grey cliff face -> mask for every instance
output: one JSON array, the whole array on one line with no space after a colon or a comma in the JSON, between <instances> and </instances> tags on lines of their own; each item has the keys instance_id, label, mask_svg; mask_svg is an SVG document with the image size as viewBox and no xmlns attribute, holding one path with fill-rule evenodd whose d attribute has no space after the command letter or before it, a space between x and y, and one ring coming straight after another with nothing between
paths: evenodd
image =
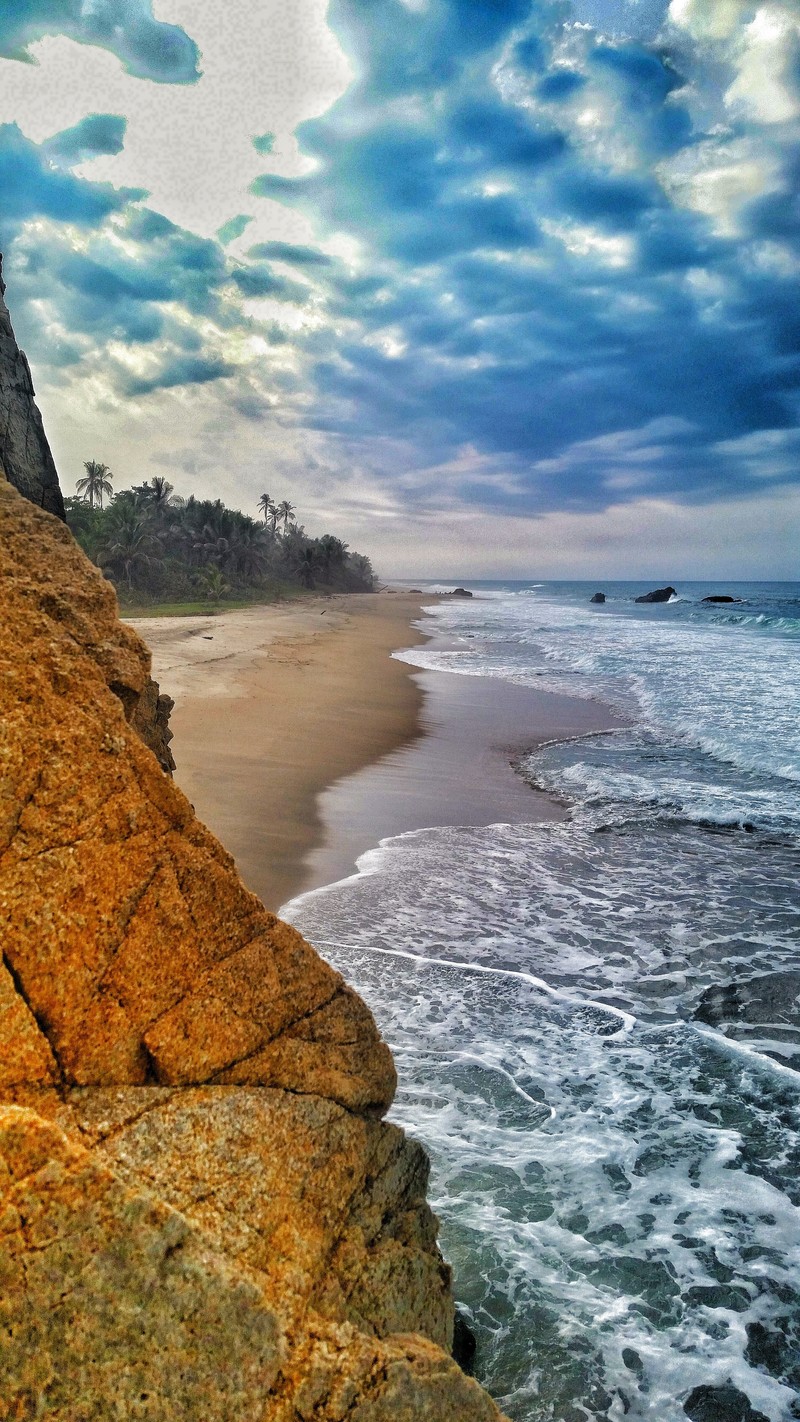
<instances>
[{"instance_id":1,"label":"grey cliff face","mask_svg":"<svg viewBox=\"0 0 800 1422\"><path fill-rule=\"evenodd\" d=\"M56 470L39 411L35 403L33 385L27 359L17 344L7 307L4 300L5 287L2 277L2 256L0 256L0 471L31 502L64 520L65 512Z\"/></svg>"}]
</instances>

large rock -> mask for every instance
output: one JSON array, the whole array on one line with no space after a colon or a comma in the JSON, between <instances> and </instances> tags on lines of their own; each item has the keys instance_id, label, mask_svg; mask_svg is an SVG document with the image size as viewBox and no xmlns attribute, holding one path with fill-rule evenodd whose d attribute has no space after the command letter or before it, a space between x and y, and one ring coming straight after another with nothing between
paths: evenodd
<instances>
[{"instance_id":1,"label":"large rock","mask_svg":"<svg viewBox=\"0 0 800 1422\"><path fill-rule=\"evenodd\" d=\"M64 505L55 466L37 406L28 361L17 344L4 298L5 286L2 280L2 258L0 254L0 481L7 480L29 501L65 520ZM128 720L155 755L164 771L171 773L176 767L169 746L173 736L168 724L173 702L149 676L149 654L140 642L135 657L148 670L142 676L136 668L120 675L112 675L108 683L123 702ZM80 610L64 605L64 616L74 626L80 617ZM54 611L60 594L54 588ZM47 569L41 569L41 579L47 581ZM114 640L118 645L120 638L115 629Z\"/></svg>"},{"instance_id":2,"label":"large rock","mask_svg":"<svg viewBox=\"0 0 800 1422\"><path fill-rule=\"evenodd\" d=\"M394 1095L395 1069L366 1006L294 929L276 919L245 889L230 858L198 820L131 724L150 670L147 653L136 633L117 622L114 593L58 521L0 483L0 923L0 1417L179 1419L342 1422L498 1422L497 1407L452 1361L453 1301L425 1191L428 1164L422 1149L380 1118Z\"/></svg>"},{"instance_id":3,"label":"large rock","mask_svg":"<svg viewBox=\"0 0 800 1422\"><path fill-rule=\"evenodd\" d=\"M61 518L65 518L64 506L55 465L44 430L41 416L34 399L34 390L29 366L25 355L18 347L4 298L6 288L2 278L2 258L0 254L0 477L4 476L32 502Z\"/></svg>"},{"instance_id":4,"label":"large rock","mask_svg":"<svg viewBox=\"0 0 800 1422\"><path fill-rule=\"evenodd\" d=\"M670 586L657 589L635 598L635 603L661 603L668 602L670 598L676 595L676 590Z\"/></svg>"}]
</instances>

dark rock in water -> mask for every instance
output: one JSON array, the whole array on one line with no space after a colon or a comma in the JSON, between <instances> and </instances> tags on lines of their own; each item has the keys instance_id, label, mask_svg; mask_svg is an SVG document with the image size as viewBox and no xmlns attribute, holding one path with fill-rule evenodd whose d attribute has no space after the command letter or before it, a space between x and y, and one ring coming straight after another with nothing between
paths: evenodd
<instances>
[{"instance_id":1,"label":"dark rock in water","mask_svg":"<svg viewBox=\"0 0 800 1422\"><path fill-rule=\"evenodd\" d=\"M599 604L605 603L606 597L604 593L600 592L596 592L591 598L589 602Z\"/></svg>"},{"instance_id":2,"label":"dark rock in water","mask_svg":"<svg viewBox=\"0 0 800 1422\"><path fill-rule=\"evenodd\" d=\"M711 1285L701 1285L690 1287L684 1296L688 1303L697 1304L711 1309L718 1308L741 1313L748 1309L752 1301L749 1294L745 1289L721 1283Z\"/></svg>"},{"instance_id":3,"label":"dark rock in water","mask_svg":"<svg viewBox=\"0 0 800 1422\"><path fill-rule=\"evenodd\" d=\"M660 603L669 601L671 597L676 595L676 591L671 585L663 588L654 590L635 599L635 603Z\"/></svg>"},{"instance_id":4,"label":"dark rock in water","mask_svg":"<svg viewBox=\"0 0 800 1422\"><path fill-rule=\"evenodd\" d=\"M454 597L469 598L473 596L472 592L462 587L456 587L450 595Z\"/></svg>"},{"instance_id":5,"label":"dark rock in water","mask_svg":"<svg viewBox=\"0 0 800 1422\"><path fill-rule=\"evenodd\" d=\"M692 1390L684 1405L684 1411L693 1422L769 1422L764 1414L753 1409L747 1396L729 1381L720 1386L702 1385Z\"/></svg>"},{"instance_id":6,"label":"dark rock in water","mask_svg":"<svg viewBox=\"0 0 800 1422\"><path fill-rule=\"evenodd\" d=\"M775 1376L785 1375L789 1383L800 1388L800 1326L788 1315L774 1320L778 1329L771 1329L758 1321L747 1324L748 1342L744 1357L752 1367L765 1368Z\"/></svg>"},{"instance_id":7,"label":"dark rock in water","mask_svg":"<svg viewBox=\"0 0 800 1422\"><path fill-rule=\"evenodd\" d=\"M457 1307L455 1312L452 1354L454 1359L465 1373L472 1376L477 1345L475 1335L467 1322L463 1312Z\"/></svg>"},{"instance_id":8,"label":"dark rock in water","mask_svg":"<svg viewBox=\"0 0 800 1422\"><path fill-rule=\"evenodd\" d=\"M740 602L743 600L729 595L707 595L700 600L704 603L725 604Z\"/></svg>"},{"instance_id":9,"label":"dark rock in water","mask_svg":"<svg viewBox=\"0 0 800 1422\"><path fill-rule=\"evenodd\" d=\"M787 1010L800 994L800 970L789 970L760 974L751 977L712 985L704 991L693 1014L694 1019L716 1028L727 1021L757 1025L772 1024L788 1021Z\"/></svg>"},{"instance_id":10,"label":"dark rock in water","mask_svg":"<svg viewBox=\"0 0 800 1422\"><path fill-rule=\"evenodd\" d=\"M54 462L44 430L41 416L34 399L34 389L26 356L17 345L8 310L3 299L5 288L2 278L2 257L0 257L0 480L4 477L30 501L61 519L65 519L64 505Z\"/></svg>"}]
</instances>

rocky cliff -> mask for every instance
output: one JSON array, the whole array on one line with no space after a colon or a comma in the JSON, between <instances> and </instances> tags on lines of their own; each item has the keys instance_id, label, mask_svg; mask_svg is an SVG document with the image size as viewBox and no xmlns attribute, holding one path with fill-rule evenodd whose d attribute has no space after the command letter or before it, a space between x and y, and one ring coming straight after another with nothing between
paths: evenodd
<instances>
[{"instance_id":1,"label":"rocky cliff","mask_svg":"<svg viewBox=\"0 0 800 1422\"><path fill-rule=\"evenodd\" d=\"M4 297L6 289L2 279L2 258L0 254L0 481L6 479L31 502L65 520L64 505L55 466L37 405L27 359L17 344ZM106 657L109 685L122 702L128 720L156 756L162 768L169 773L176 767L169 747L172 736L169 726L169 717L174 703L149 676L150 654L139 640L129 638L124 651L122 629L115 625L112 641L118 652ZM55 581L52 588L53 608L62 603L62 614L76 630L80 617L79 608L68 608ZM110 619L116 624L115 608Z\"/></svg>"},{"instance_id":2,"label":"rocky cliff","mask_svg":"<svg viewBox=\"0 0 800 1422\"><path fill-rule=\"evenodd\" d=\"M365 1005L297 932L268 913L244 887L229 856L199 822L131 724L149 669L142 642L117 620L114 592L59 522L0 481L0 1310L0 1418L118 1418L342 1422L498 1422L496 1406L448 1357L454 1320L449 1275L436 1247L436 1223L424 1199L428 1164L421 1149L380 1119L393 1097L395 1068Z\"/></svg>"},{"instance_id":3,"label":"rocky cliff","mask_svg":"<svg viewBox=\"0 0 800 1422\"><path fill-rule=\"evenodd\" d=\"M6 288L2 278L2 258L0 254L0 463L8 479L33 503L64 519L64 506L56 470L39 411L35 403L33 385L27 359L17 345L4 297Z\"/></svg>"}]
</instances>

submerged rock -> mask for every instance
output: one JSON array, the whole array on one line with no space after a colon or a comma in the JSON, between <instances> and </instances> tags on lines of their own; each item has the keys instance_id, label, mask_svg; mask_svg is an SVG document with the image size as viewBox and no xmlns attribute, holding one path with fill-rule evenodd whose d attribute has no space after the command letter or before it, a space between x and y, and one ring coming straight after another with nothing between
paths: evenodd
<instances>
[{"instance_id":1,"label":"submerged rock","mask_svg":"<svg viewBox=\"0 0 800 1422\"><path fill-rule=\"evenodd\" d=\"M700 600L704 603L727 604L741 602L743 599L738 599L730 595L707 595Z\"/></svg>"},{"instance_id":2,"label":"submerged rock","mask_svg":"<svg viewBox=\"0 0 800 1422\"><path fill-rule=\"evenodd\" d=\"M117 621L114 592L62 524L0 481L0 919L4 926L0 959L0 1396L10 1416L106 1416L111 1394L120 1413L163 1422L297 1422L297 1418L463 1422L499 1422L496 1405L452 1360L454 1314L449 1272L437 1249L435 1220L425 1200L428 1162L421 1148L380 1119L393 1097L396 1070L366 1006L298 933L263 908L136 731L136 711L148 683L149 657L136 632Z\"/></svg>"},{"instance_id":3,"label":"submerged rock","mask_svg":"<svg viewBox=\"0 0 800 1422\"><path fill-rule=\"evenodd\" d=\"M671 585L663 588L657 589L635 598L635 603L661 603L669 601L670 598L676 595L676 591Z\"/></svg>"},{"instance_id":4,"label":"submerged rock","mask_svg":"<svg viewBox=\"0 0 800 1422\"><path fill-rule=\"evenodd\" d=\"M606 602L606 597L604 593L600 592L596 592L591 598L589 602L597 604L602 604Z\"/></svg>"}]
</instances>

